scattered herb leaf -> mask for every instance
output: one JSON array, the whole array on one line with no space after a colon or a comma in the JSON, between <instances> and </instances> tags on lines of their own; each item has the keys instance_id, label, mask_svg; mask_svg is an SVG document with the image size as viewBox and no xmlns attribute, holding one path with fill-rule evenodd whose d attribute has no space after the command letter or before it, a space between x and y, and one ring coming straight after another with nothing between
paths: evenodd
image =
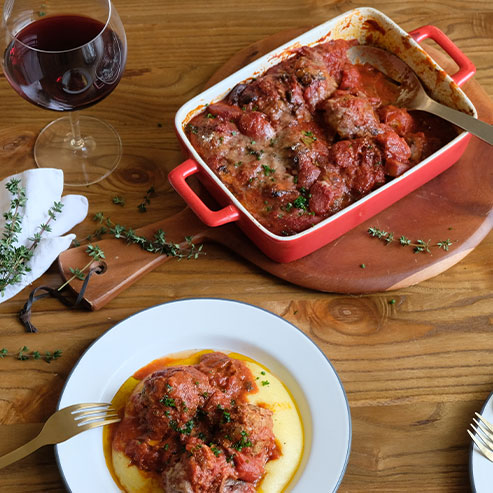
<instances>
[{"instance_id":1,"label":"scattered herb leaf","mask_svg":"<svg viewBox=\"0 0 493 493\"><path fill-rule=\"evenodd\" d=\"M395 238L394 233L385 231L371 226L368 230L368 234L372 237L379 239L387 245L393 242L398 242L402 247L409 246L413 247L414 253L431 253L431 248L436 247L448 251L453 242L449 239L439 241L435 244L431 244L431 240L426 241L422 239L418 239L413 242L406 236L402 235L397 239Z\"/></svg>"},{"instance_id":2,"label":"scattered herb leaf","mask_svg":"<svg viewBox=\"0 0 493 493\"><path fill-rule=\"evenodd\" d=\"M123 197L119 196L114 196L112 199L112 201L114 204L124 206L125 204L125 199Z\"/></svg>"}]
</instances>

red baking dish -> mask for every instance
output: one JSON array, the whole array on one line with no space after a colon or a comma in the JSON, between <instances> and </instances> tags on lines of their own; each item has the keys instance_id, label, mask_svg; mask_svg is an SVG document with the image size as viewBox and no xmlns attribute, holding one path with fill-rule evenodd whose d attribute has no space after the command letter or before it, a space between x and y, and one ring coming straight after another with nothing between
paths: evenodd
<instances>
[{"instance_id":1,"label":"red baking dish","mask_svg":"<svg viewBox=\"0 0 493 493\"><path fill-rule=\"evenodd\" d=\"M175 120L176 132L190 158L169 172L169 181L193 211L205 224L214 227L235 221L246 235L269 257L278 262L289 262L307 255L320 248L384 209L444 171L458 160L463 153L470 139L470 134L464 131L442 148L400 176L389 182L342 210L303 232L290 236L280 236L269 231L256 220L218 178L193 148L184 131L186 124L208 104L216 102L224 98L235 85L263 73L269 68L290 56L295 49L305 45L311 46L334 39L355 39L362 44L369 44L383 48L398 55L416 72L434 99L452 107L477 117L475 107L459 87L475 74L475 66L454 44L446 35L434 26L425 26L408 34L382 13L372 8L361 8L347 12L309 31L250 64L189 101L178 110ZM427 37L439 44L457 64L460 69L451 77L420 47L419 42ZM210 210L190 187L186 179L194 173L223 208L217 211Z\"/></svg>"}]
</instances>

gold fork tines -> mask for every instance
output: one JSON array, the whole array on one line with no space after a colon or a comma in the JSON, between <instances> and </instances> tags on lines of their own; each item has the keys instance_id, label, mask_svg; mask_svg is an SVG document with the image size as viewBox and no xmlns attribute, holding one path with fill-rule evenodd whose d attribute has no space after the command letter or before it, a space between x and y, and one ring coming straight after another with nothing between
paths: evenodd
<instances>
[{"instance_id":1,"label":"gold fork tines","mask_svg":"<svg viewBox=\"0 0 493 493\"><path fill-rule=\"evenodd\" d=\"M470 430L466 430L478 448L486 458L493 462L493 425L490 423L478 413L476 411L475 415L479 418L479 421L474 418L473 419L474 424L471 424L471 428L476 432L472 433Z\"/></svg>"},{"instance_id":2,"label":"gold fork tines","mask_svg":"<svg viewBox=\"0 0 493 493\"><path fill-rule=\"evenodd\" d=\"M42 446L47 445L60 443L84 431L120 421L120 418L116 410L110 404L104 403L85 403L70 406L56 412L47 420L40 433L32 440L24 445L0 458L0 469L9 465L33 452Z\"/></svg>"}]
</instances>

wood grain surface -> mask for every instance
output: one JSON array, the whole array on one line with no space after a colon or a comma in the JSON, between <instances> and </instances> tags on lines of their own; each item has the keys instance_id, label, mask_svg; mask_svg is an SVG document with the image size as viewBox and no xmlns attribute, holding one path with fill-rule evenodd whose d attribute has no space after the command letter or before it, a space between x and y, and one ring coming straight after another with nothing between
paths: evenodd
<instances>
[{"instance_id":1,"label":"wood grain surface","mask_svg":"<svg viewBox=\"0 0 493 493\"><path fill-rule=\"evenodd\" d=\"M491 233L464 260L438 276L406 289L369 295L335 295L297 287L262 271L221 246L208 243L205 256L193 261L168 261L141 279L98 312L67 309L54 300L44 300L35 306L33 321L40 329L39 334L25 334L16 317L27 296L27 290L0 305L0 346L14 352L24 345L40 351L63 349L63 357L49 364L39 361L0 360L0 454L30 439L53 411L66 378L80 355L95 339L120 320L144 308L170 300L192 297L216 297L236 299L268 309L298 326L320 346L339 374L350 402L353 424L352 452L340 492L469 492L467 425L493 388L493 237ZM70 192L84 193L90 201L90 216L75 231L83 238L96 228L90 217L102 210L115 221L137 227L174 215L183 209L183 203L166 181L167 173L183 158L173 131L173 114L185 101L202 90L205 83L225 62L242 49L277 32L317 24L360 4L351 1L285 0L239 3L220 0L200 1L115 0L128 35L129 57L126 72L116 92L86 113L108 119L120 132L125 148L121 167L103 183ZM376 1L372 3L408 31L428 23L438 26L471 58L478 68L476 79L493 99L493 68L491 53L493 37L493 6L490 1L406 1ZM32 147L36 133L55 116L31 105L15 94L2 75L0 79L0 178L33 166ZM61 492L66 491L57 469L52 448L45 448L0 472L0 492ZM151 185L157 189L146 214L136 208ZM61 281L55 267L34 284L59 285ZM127 204L122 208L111 203L113 195L124 195Z\"/></svg>"}]
</instances>

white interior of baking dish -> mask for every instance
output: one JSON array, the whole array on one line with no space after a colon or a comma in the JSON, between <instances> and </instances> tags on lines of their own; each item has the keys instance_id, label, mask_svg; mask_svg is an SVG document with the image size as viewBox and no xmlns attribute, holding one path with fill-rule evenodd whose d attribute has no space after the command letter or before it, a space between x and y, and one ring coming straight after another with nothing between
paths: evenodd
<instances>
[{"instance_id":1,"label":"white interior of baking dish","mask_svg":"<svg viewBox=\"0 0 493 493\"><path fill-rule=\"evenodd\" d=\"M230 197L232 202L266 234L280 241L289 241L302 236L315 229L322 228L335 219L374 197L429 163L434 157L448 149L467 136L466 132L459 133L457 137L433 154L400 176L390 181L364 197L305 231L287 237L276 235L265 228L250 214L207 165L190 143L184 131L185 125L207 105L222 100L237 84L262 74L271 67L291 56L295 50L303 46L312 46L335 39L357 40L361 44L369 44L380 47L396 54L412 68L419 77L433 98L447 105L477 117L477 112L471 101L444 70L401 28L381 12L372 8L359 8L345 13L322 24L299 36L251 63L187 102L178 111L175 118L176 130L195 160L201 164L204 170Z\"/></svg>"}]
</instances>

